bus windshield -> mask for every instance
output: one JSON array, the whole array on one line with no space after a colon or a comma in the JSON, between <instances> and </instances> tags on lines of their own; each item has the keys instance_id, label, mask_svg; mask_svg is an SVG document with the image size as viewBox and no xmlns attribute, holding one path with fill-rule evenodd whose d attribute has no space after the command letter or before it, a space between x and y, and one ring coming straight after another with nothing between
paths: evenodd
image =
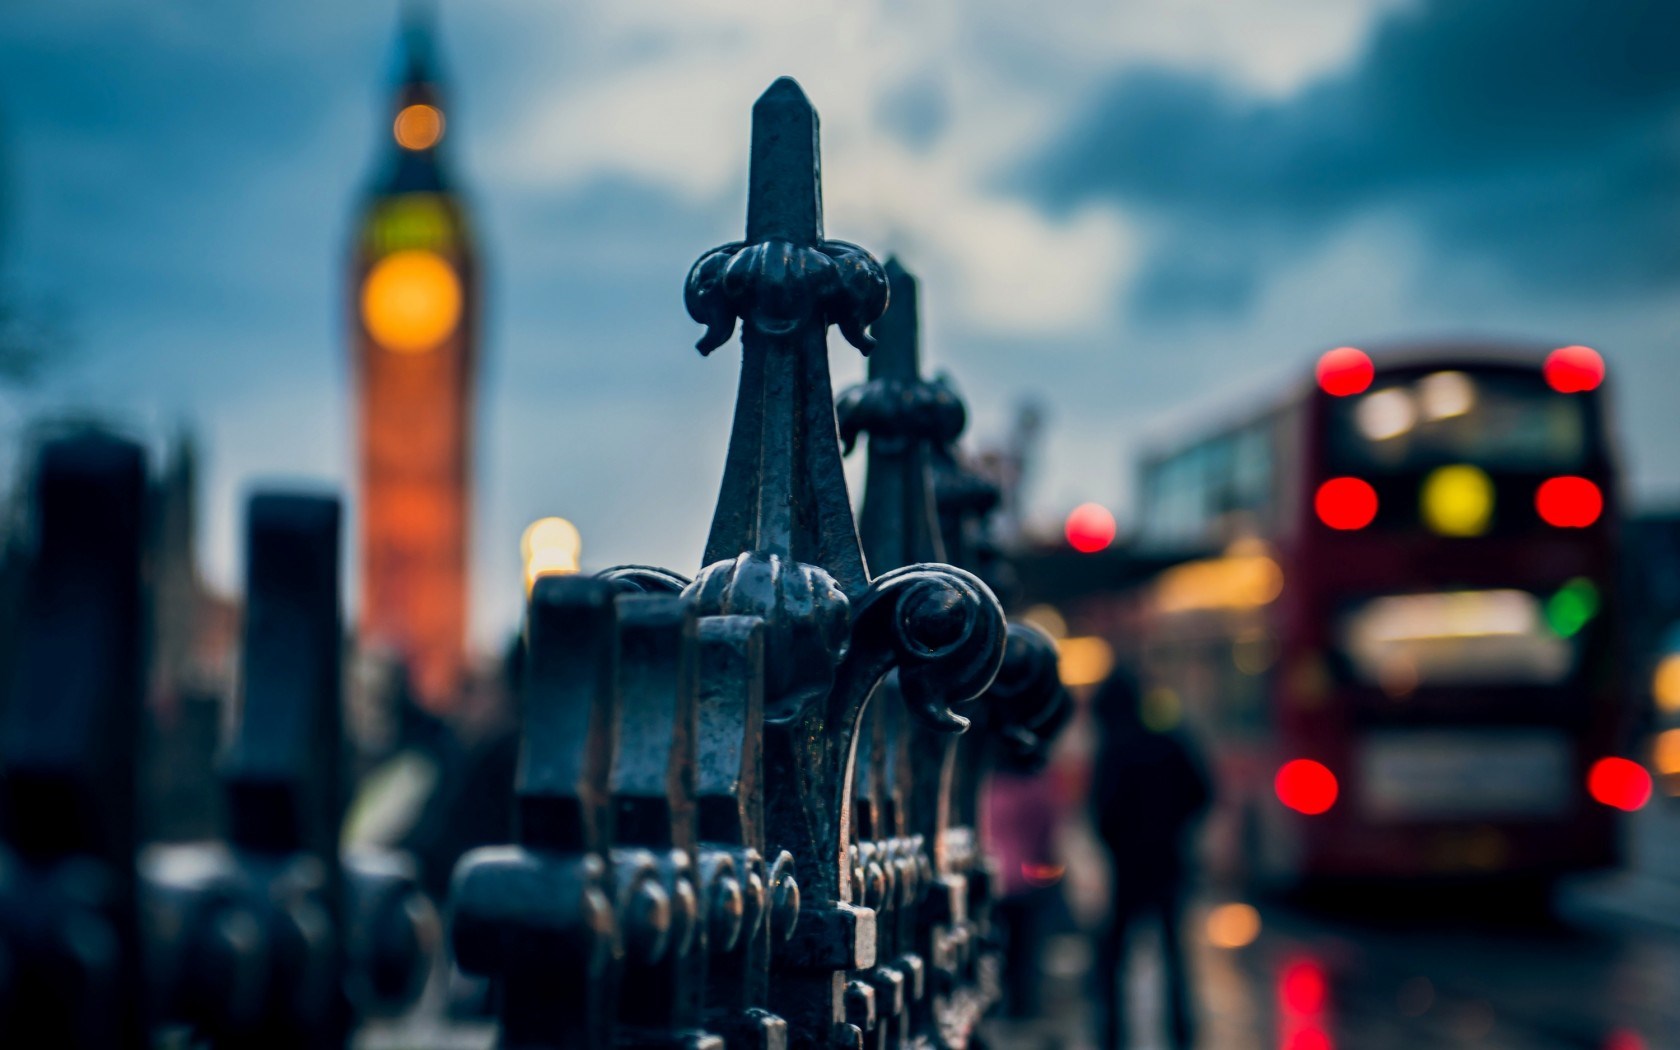
<instances>
[{"instance_id":1,"label":"bus windshield","mask_svg":"<svg viewBox=\"0 0 1680 1050\"><path fill-rule=\"evenodd\" d=\"M1467 462L1491 469L1559 471L1581 469L1589 457L1586 399L1550 391L1538 375L1485 373L1445 370L1422 375L1380 376L1366 394L1334 401L1329 411L1329 445L1338 470L1366 472L1408 471L1444 462Z\"/></svg>"}]
</instances>

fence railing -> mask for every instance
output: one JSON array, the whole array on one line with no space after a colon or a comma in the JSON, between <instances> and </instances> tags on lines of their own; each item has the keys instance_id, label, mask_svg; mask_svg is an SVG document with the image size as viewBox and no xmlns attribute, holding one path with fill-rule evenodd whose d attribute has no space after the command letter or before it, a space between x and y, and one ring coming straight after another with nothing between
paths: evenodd
<instances>
[{"instance_id":1,"label":"fence railing","mask_svg":"<svg viewBox=\"0 0 1680 1050\"><path fill-rule=\"evenodd\" d=\"M999 994L1000 955L989 912L1000 883L986 856L978 804L988 769L1039 764L1068 711L1051 642L1031 628L1007 623L992 589L984 520L997 494L962 470L954 450L966 413L951 383L919 374L916 281L900 266L823 235L817 115L798 85L779 79L754 105L745 239L704 253L687 278L686 301L709 355L740 330L741 379L719 500L697 574L638 566L536 580L527 607L514 841L462 857L446 904L454 963L486 979L502 1047L964 1047ZM251 500L240 716L223 767L226 843L140 852L133 790L141 696L143 457L136 445L82 436L47 446L34 498L39 540L16 679L0 737L6 820L0 883L0 1031L63 1047L154 1045L163 1032L215 1047L345 1046L360 1020L413 1003L430 965L432 922L404 858L340 851L344 812L339 507L333 498L266 493ZM828 327L870 357L868 381L834 399L828 364ZM854 521L841 455L868 438L863 510Z\"/></svg>"}]
</instances>

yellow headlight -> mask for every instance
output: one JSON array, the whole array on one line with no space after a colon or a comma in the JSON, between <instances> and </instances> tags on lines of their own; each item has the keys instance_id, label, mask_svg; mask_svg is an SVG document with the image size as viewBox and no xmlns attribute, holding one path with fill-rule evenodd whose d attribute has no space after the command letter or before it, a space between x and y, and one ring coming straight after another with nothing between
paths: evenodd
<instances>
[{"instance_id":1,"label":"yellow headlight","mask_svg":"<svg viewBox=\"0 0 1680 1050\"><path fill-rule=\"evenodd\" d=\"M1468 465L1452 465L1436 469L1425 478L1421 492L1421 508L1424 522L1433 531L1443 536L1470 537L1483 535L1490 525L1494 507L1494 492L1492 480L1482 469Z\"/></svg>"}]
</instances>

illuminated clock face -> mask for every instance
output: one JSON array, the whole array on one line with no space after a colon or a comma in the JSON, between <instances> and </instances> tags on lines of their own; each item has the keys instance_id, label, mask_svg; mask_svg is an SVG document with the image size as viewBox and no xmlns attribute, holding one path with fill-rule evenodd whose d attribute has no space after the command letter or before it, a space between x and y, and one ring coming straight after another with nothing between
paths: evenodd
<instances>
[{"instance_id":1,"label":"illuminated clock face","mask_svg":"<svg viewBox=\"0 0 1680 1050\"><path fill-rule=\"evenodd\" d=\"M362 316L368 332L377 343L397 353L420 353L436 347L455 330L461 316L462 294L458 275L449 262L434 252L406 249L381 258L366 276L361 295Z\"/></svg>"},{"instance_id":2,"label":"illuminated clock face","mask_svg":"<svg viewBox=\"0 0 1680 1050\"><path fill-rule=\"evenodd\" d=\"M393 134L399 145L406 149L414 151L429 149L438 143L443 136L445 125L442 111L433 106L424 104L413 104L405 107L398 113L393 124Z\"/></svg>"}]
</instances>

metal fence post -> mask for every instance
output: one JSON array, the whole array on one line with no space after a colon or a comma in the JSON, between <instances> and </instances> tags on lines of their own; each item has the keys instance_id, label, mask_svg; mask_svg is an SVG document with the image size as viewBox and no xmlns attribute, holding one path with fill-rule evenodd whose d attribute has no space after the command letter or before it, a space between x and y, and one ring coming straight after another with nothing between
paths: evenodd
<instances>
[{"instance_id":1,"label":"metal fence post","mask_svg":"<svg viewBox=\"0 0 1680 1050\"><path fill-rule=\"evenodd\" d=\"M24 1046L139 1048L147 1044L135 862L138 830L135 740L139 739L143 674L141 557L145 499L144 455L138 444L99 435L82 435L49 442L41 452L33 487L35 541L16 669L0 733L0 769L3 773L4 847L0 852L0 953L7 962L0 980L0 1031Z\"/></svg>"},{"instance_id":2,"label":"metal fence post","mask_svg":"<svg viewBox=\"0 0 1680 1050\"><path fill-rule=\"evenodd\" d=\"M649 868L633 869L615 882L607 872L606 853L613 832L608 775L619 732L619 688L617 591L609 582L587 578L550 576L538 579L530 597L526 629L527 654L517 784L517 844L473 850L457 866L451 893L453 946L462 969L497 979L502 1047L597 1050L610 1045L617 973L626 957L645 964L666 951L671 922L669 899Z\"/></svg>"},{"instance_id":3,"label":"metal fence post","mask_svg":"<svg viewBox=\"0 0 1680 1050\"><path fill-rule=\"evenodd\" d=\"M931 971L931 992L911 997L911 1018L900 1043L919 1038L936 1045L966 1046L980 1019L997 998L996 960L987 925L995 883L979 834L979 799L985 773L998 758L1030 743L1030 728L1048 728L1048 710L1065 702L1056 673L1056 653L1050 640L1032 628L1011 623L1003 667L980 701L960 708L976 725L959 739L912 728L905 743L914 757L906 791L913 827L926 842L933 870L925 903L914 927L914 956L924 956ZM849 452L863 433L869 437L866 484L859 528L872 565L881 568L949 555L954 562L978 562L973 541L984 526L974 519L936 521L934 463L956 470L954 444L966 424L966 409L947 379L924 380L920 373L917 281L894 260L888 261L892 303L875 329L878 339L867 382L843 392L837 404L841 436ZM889 720L876 732L876 741L891 741L893 726ZM889 776L893 759L884 755L876 777ZM967 479L964 492L973 497L977 479ZM890 695L897 685L889 678L879 691ZM907 973L918 960L906 957L899 965ZM970 515L976 504L965 501L959 514Z\"/></svg>"},{"instance_id":4,"label":"metal fence post","mask_svg":"<svg viewBox=\"0 0 1680 1050\"><path fill-rule=\"evenodd\" d=\"M951 707L980 693L996 674L1003 641L1001 610L980 580L946 565L913 565L872 578L865 568L841 467L826 352L826 328L833 323L862 351L873 345L864 330L886 307L886 276L862 248L822 238L816 114L797 85L784 77L755 104L746 239L704 254L689 274L686 296L690 314L709 329L698 345L705 354L722 345L742 321L743 366L730 448L702 571L689 589L704 615L750 615L763 619L766 636L765 754L767 835L770 847L793 853L806 903L788 948L776 954L771 998L797 1046L859 1045L875 1024L875 988L862 976L876 966L876 913L856 901L851 854L853 747L860 720L879 680L896 667L909 711L930 726L955 733L968 725Z\"/></svg>"}]
</instances>

